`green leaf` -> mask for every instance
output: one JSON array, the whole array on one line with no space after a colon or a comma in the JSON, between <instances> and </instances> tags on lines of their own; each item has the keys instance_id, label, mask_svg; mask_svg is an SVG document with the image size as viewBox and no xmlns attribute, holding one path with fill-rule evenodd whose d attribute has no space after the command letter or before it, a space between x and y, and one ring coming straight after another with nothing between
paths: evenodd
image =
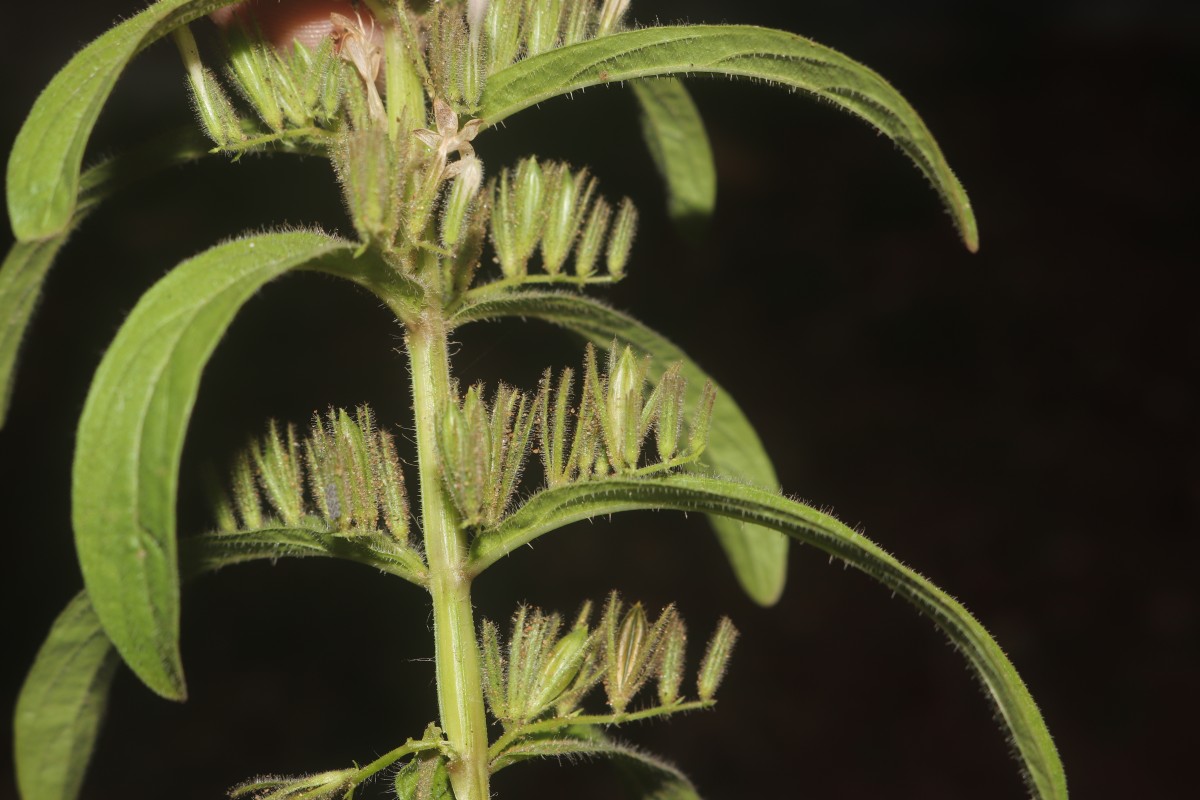
<instances>
[{"instance_id":1,"label":"green leaf","mask_svg":"<svg viewBox=\"0 0 1200 800\"><path fill-rule=\"evenodd\" d=\"M85 148L95 123L121 72L137 53L172 30L236 0L161 0L107 32L79 52L51 81L42 92L17 136L7 167L7 195L9 214L14 234L19 241L42 239L64 233L72 221L80 188L80 175Z\"/></svg>"},{"instance_id":2,"label":"green leaf","mask_svg":"<svg viewBox=\"0 0 1200 800\"><path fill-rule=\"evenodd\" d=\"M77 797L107 703L107 695L119 659L101 628L85 593L80 593L56 619L20 691L14 718L14 754L19 792L22 800L73 800Z\"/></svg>"},{"instance_id":3,"label":"green leaf","mask_svg":"<svg viewBox=\"0 0 1200 800\"><path fill-rule=\"evenodd\" d=\"M568 758L579 755L612 759L620 769L630 795L645 800L700 800L700 796L688 778L674 766L654 756L622 742L607 737L598 727L587 725L575 725L561 731L521 741L506 749L493 763L493 773L515 763L534 758Z\"/></svg>"},{"instance_id":4,"label":"green leaf","mask_svg":"<svg viewBox=\"0 0 1200 800\"><path fill-rule=\"evenodd\" d=\"M1042 715L1011 662L983 626L957 601L856 531L831 516L767 491L729 481L693 475L674 475L658 478L630 479L612 478L549 489L537 494L495 530L481 535L472 545L471 574L477 574L503 556L541 535L571 522L628 510L664 509L715 514L767 526L813 546L868 574L931 618L968 661L1004 723L1025 770L1025 779L1033 795L1044 800L1065 800L1068 794L1062 764Z\"/></svg>"},{"instance_id":5,"label":"green leaf","mask_svg":"<svg viewBox=\"0 0 1200 800\"><path fill-rule=\"evenodd\" d=\"M788 32L750 26L664 26L624 32L556 49L521 61L490 76L477 113L490 126L515 113L547 99L597 85L640 78L677 74L717 74L757 79L810 93L863 119L897 143L931 181L948 208L967 248L974 252L978 247L978 235L973 212L965 191L949 167L934 138L910 104L878 74L834 50ZM764 113L752 120L762 145L779 151L781 160L788 158L787 143L778 142L762 127L770 116Z\"/></svg>"},{"instance_id":6,"label":"green leaf","mask_svg":"<svg viewBox=\"0 0 1200 800\"><path fill-rule=\"evenodd\" d=\"M275 559L282 557L333 557L363 564L422 586L426 585L427 569L415 552L397 545L393 539L380 532L354 532L344 536L320 527L274 526L254 530L213 533L185 539L179 543L184 579L229 565L266 558Z\"/></svg>"},{"instance_id":7,"label":"green leaf","mask_svg":"<svg viewBox=\"0 0 1200 800\"><path fill-rule=\"evenodd\" d=\"M690 95L681 81L670 77L635 81L630 84L641 107L642 131L653 159L666 184L668 199L668 212L677 225L686 229L693 228L707 220L715 208L717 180L712 152L702 119Z\"/></svg>"},{"instance_id":8,"label":"green leaf","mask_svg":"<svg viewBox=\"0 0 1200 800\"><path fill-rule=\"evenodd\" d=\"M82 177L80 198L73 217L63 231L40 241L14 243L0 268L0 429L4 424L13 389L18 351L48 271L70 232L97 203L124 185L167 166L199 158L208 152L204 142L196 131L189 129L140 147L125 156L109 160L88 170Z\"/></svg>"},{"instance_id":9,"label":"green leaf","mask_svg":"<svg viewBox=\"0 0 1200 800\"><path fill-rule=\"evenodd\" d=\"M677 346L640 322L597 301L578 294L546 292L528 292L489 299L463 309L453 318L453 324L502 317L534 317L566 327L605 350L615 338L653 356L650 377L655 381L672 362L681 362L687 382L686 402L690 408L700 403L702 388L711 378ZM786 581L788 540L773 530L721 516L710 516L710 521L742 587L755 602L768 607L778 601ZM775 490L779 485L771 462L756 432L731 395L713 382L717 393L704 461L717 473Z\"/></svg>"},{"instance_id":10,"label":"green leaf","mask_svg":"<svg viewBox=\"0 0 1200 800\"><path fill-rule=\"evenodd\" d=\"M73 474L73 519L78 555L86 586L100 620L124 658L150 688L168 698L181 700L185 693L178 649L179 600L174 517L178 467L188 420L196 397L201 371L236 312L266 282L290 270L303 267L338 273L365 272L369 259L349 264L355 246L315 232L261 234L223 244L182 263L144 295L123 325L96 373L80 420Z\"/></svg>"},{"instance_id":11,"label":"green leaf","mask_svg":"<svg viewBox=\"0 0 1200 800\"><path fill-rule=\"evenodd\" d=\"M79 593L55 621L21 689L14 718L14 754L21 800L73 800L77 797L106 706L108 690L120 658L102 628L86 592ZM237 563L288 556L329 556L347 558L413 580L404 564L397 563L387 542L377 543L358 537L348 541L316 530L286 529L197 536L180 542L181 570L185 579Z\"/></svg>"},{"instance_id":12,"label":"green leaf","mask_svg":"<svg viewBox=\"0 0 1200 800\"><path fill-rule=\"evenodd\" d=\"M65 235L40 242L15 242L0 267L0 428L5 421L12 394L18 349L38 298L46 275L55 257L65 240Z\"/></svg>"}]
</instances>

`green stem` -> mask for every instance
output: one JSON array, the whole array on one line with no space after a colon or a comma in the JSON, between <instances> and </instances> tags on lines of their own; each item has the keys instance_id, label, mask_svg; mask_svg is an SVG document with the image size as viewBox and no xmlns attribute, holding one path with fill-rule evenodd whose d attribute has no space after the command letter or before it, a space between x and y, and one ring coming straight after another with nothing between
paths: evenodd
<instances>
[{"instance_id":1,"label":"green stem","mask_svg":"<svg viewBox=\"0 0 1200 800\"><path fill-rule=\"evenodd\" d=\"M369 764L357 770L350 779L349 787L343 797L347 800L353 800L354 792L358 787L405 756L416 753L440 748L442 744L439 740L410 740L404 744L390 751Z\"/></svg>"},{"instance_id":2,"label":"green stem","mask_svg":"<svg viewBox=\"0 0 1200 800\"><path fill-rule=\"evenodd\" d=\"M657 706L639 711L604 715L598 714L551 718L519 726L508 731L499 738L490 748L489 757L494 760L500 757L508 747L521 738L537 734L550 732L577 725L614 725L695 710L707 709L716 704L712 699L677 703L669 706Z\"/></svg>"},{"instance_id":3,"label":"green stem","mask_svg":"<svg viewBox=\"0 0 1200 800\"><path fill-rule=\"evenodd\" d=\"M406 341L411 364L422 520L429 573L429 588L433 599L436 678L442 728L455 754L448 765L451 783L457 800L488 800L488 742L481 669L470 595L471 576L464 570L470 553L466 536L459 523L458 516L442 486L438 434L440 413L451 397L445 320L432 308L408 326Z\"/></svg>"}]
</instances>

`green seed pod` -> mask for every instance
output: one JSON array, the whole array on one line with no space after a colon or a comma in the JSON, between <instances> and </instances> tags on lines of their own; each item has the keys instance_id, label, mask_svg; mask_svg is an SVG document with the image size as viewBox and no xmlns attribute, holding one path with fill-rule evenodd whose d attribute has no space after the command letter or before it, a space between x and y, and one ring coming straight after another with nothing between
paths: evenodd
<instances>
[{"instance_id":1,"label":"green seed pod","mask_svg":"<svg viewBox=\"0 0 1200 800\"><path fill-rule=\"evenodd\" d=\"M607 251L607 266L609 274L615 279L619 279L624 276L627 263L630 255L637 224L637 211L630 198L624 198L621 203L609 239Z\"/></svg>"},{"instance_id":2,"label":"green seed pod","mask_svg":"<svg viewBox=\"0 0 1200 800\"><path fill-rule=\"evenodd\" d=\"M711 701L724 676L738 636L738 632L728 617L723 617L719 620L717 628L709 642L707 650L701 664L697 681L698 696L703 701Z\"/></svg>"},{"instance_id":3,"label":"green seed pod","mask_svg":"<svg viewBox=\"0 0 1200 800\"><path fill-rule=\"evenodd\" d=\"M658 672L658 699L662 705L667 706L674 704L679 700L679 692L684 672L686 652L686 627L682 620L676 617L665 635Z\"/></svg>"},{"instance_id":4,"label":"green seed pod","mask_svg":"<svg viewBox=\"0 0 1200 800\"><path fill-rule=\"evenodd\" d=\"M575 627L558 641L544 662L529 704L531 716L536 716L549 707L569 688L576 677L583 663L589 641L589 633L586 625Z\"/></svg>"},{"instance_id":5,"label":"green seed pod","mask_svg":"<svg viewBox=\"0 0 1200 800\"><path fill-rule=\"evenodd\" d=\"M597 198L579 241L576 253L575 271L577 276L582 279L591 278L595 273L595 266L604 241L611 215L611 206L602 198Z\"/></svg>"}]
</instances>

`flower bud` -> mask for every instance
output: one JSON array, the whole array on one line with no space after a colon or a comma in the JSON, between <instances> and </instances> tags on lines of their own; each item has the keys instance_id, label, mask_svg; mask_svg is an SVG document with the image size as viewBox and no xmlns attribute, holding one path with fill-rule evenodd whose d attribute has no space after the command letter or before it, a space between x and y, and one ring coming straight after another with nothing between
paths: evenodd
<instances>
[{"instance_id":1,"label":"flower bud","mask_svg":"<svg viewBox=\"0 0 1200 800\"><path fill-rule=\"evenodd\" d=\"M630 255L637 224L637 211L630 198L624 198L621 203L610 235L607 252L607 266L609 274L615 279L619 279L624 276L626 265Z\"/></svg>"},{"instance_id":2,"label":"flower bud","mask_svg":"<svg viewBox=\"0 0 1200 800\"><path fill-rule=\"evenodd\" d=\"M676 362L663 375L657 388L657 416L655 422L655 436L657 451L661 462L668 462L675 456L678 449L678 442L682 427L684 402L687 383L681 372L681 365Z\"/></svg>"},{"instance_id":3,"label":"flower bud","mask_svg":"<svg viewBox=\"0 0 1200 800\"><path fill-rule=\"evenodd\" d=\"M699 698L703 701L711 701L724 676L738 636L738 632L728 617L722 617L709 643L698 674L697 686Z\"/></svg>"},{"instance_id":4,"label":"flower bud","mask_svg":"<svg viewBox=\"0 0 1200 800\"><path fill-rule=\"evenodd\" d=\"M595 274L595 265L604 242L611 214L611 206L602 198L597 198L579 241L576 253L575 271L577 276L582 279L587 279Z\"/></svg>"},{"instance_id":5,"label":"flower bud","mask_svg":"<svg viewBox=\"0 0 1200 800\"><path fill-rule=\"evenodd\" d=\"M194 108L206 133L218 147L224 148L244 138L239 119L232 104L214 75L201 64L198 48L189 28L185 25L175 30L173 34L187 70Z\"/></svg>"},{"instance_id":6,"label":"flower bud","mask_svg":"<svg viewBox=\"0 0 1200 800\"><path fill-rule=\"evenodd\" d=\"M514 180L514 203L516 243L516 259L521 266L521 273L524 274L526 263L536 248L541 236L545 219L544 207L545 189L542 169L536 159L528 158L519 163Z\"/></svg>"},{"instance_id":7,"label":"flower bud","mask_svg":"<svg viewBox=\"0 0 1200 800\"><path fill-rule=\"evenodd\" d=\"M679 699L679 690L684 673L686 650L686 626L677 616L665 635L658 674L658 699L663 706L675 704Z\"/></svg>"}]
</instances>

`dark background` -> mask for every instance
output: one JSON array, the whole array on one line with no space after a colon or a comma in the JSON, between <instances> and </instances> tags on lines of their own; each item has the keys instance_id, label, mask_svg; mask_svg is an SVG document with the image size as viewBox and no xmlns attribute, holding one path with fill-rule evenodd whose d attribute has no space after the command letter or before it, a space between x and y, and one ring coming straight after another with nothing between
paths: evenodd
<instances>
[{"instance_id":1,"label":"dark background","mask_svg":"<svg viewBox=\"0 0 1200 800\"><path fill-rule=\"evenodd\" d=\"M629 279L609 297L679 343L735 394L763 435L786 490L836 512L962 600L998 638L1030 686L1059 745L1075 797L1181 797L1196 737L1198 456L1193 228L1200 18L1193 6L1133 2L657 2L638 0L637 19L751 22L790 29L842 50L882 72L918 107L972 196L983 234L980 255L962 250L932 191L893 146L852 117L767 87L707 79L690 83L709 125L720 172L720 203L706 242L691 248L670 229L627 91L594 90L522 115L478 143L490 171L530 151L591 165L609 197L630 193L644 213ZM680 763L707 797L1019 798L1024 792L984 697L933 626L863 576L832 566L815 550L794 547L788 589L780 605L763 611L742 598L703 520L662 513L593 523L541 541L479 581L479 613L503 620L520 600L566 611L615 587L654 606L677 599L698 643L723 612L745 632L717 712L625 730L624 736ZM434 718L429 610L418 591L348 564L297 562L231 568L187 590L183 639L192 701L179 707L157 699L122 672L84 796L91 798L210 798L250 774L339 768L395 746ZM177 261L241 230L293 223L348 229L326 165L280 157L181 168L105 205L72 240L52 274L23 352L14 406L0 438L6 652L2 677L7 710L51 620L81 585L70 540L68 487L74 425L98 359L136 298ZM369 401L397 432L409 421L400 331L370 297L327 279L306 275L274 284L248 305L207 369L185 456L180 529L189 534L209 525L197 476L224 463L270 416L304 423L315 409ZM9 4L0 34L0 148L6 152L37 92L74 51L139 2ZM124 147L189 117L177 56L163 44L145 53L120 86L98 129L92 157ZM516 323L462 330L455 366L463 375L531 387L542 366L576 363L580 349L548 326ZM610 797L617 787L603 764L557 769L550 762L501 774L496 796ZM5 759L0 796L16 791Z\"/></svg>"}]
</instances>

